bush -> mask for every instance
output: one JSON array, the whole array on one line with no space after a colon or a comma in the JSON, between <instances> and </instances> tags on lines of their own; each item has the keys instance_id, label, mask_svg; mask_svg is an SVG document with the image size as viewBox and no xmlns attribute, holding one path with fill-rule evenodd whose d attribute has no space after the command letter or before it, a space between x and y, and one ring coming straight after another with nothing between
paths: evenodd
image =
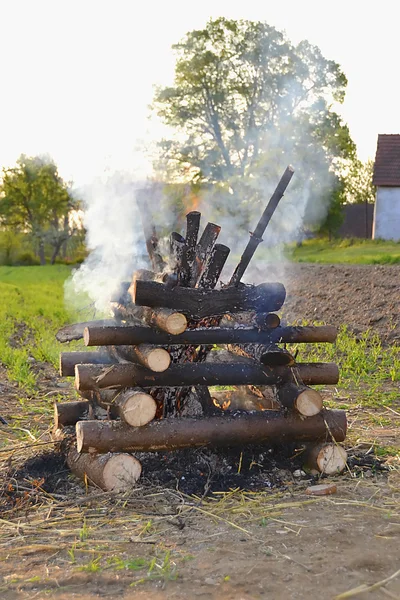
<instances>
[{"instance_id":1,"label":"bush","mask_svg":"<svg viewBox=\"0 0 400 600\"><path fill-rule=\"evenodd\" d=\"M40 262L38 258L34 256L35 255L31 252L28 251L21 253L17 256L15 262L13 263L17 266L35 266L40 265Z\"/></svg>"}]
</instances>

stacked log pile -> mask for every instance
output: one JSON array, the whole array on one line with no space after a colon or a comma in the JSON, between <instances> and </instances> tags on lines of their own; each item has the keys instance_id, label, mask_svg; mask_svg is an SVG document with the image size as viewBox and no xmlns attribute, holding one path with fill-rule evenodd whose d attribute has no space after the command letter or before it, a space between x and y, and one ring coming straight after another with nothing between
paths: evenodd
<instances>
[{"instance_id":1,"label":"stacked log pile","mask_svg":"<svg viewBox=\"0 0 400 600\"><path fill-rule=\"evenodd\" d=\"M68 463L73 472L104 489L125 489L135 483L141 472L140 462L131 453L144 451L151 452L201 446L227 446L294 441L306 442L311 445L307 460L312 469L327 473L340 472L346 465L346 452L338 445L346 436L346 416L344 412L324 409L321 395L311 385L337 383L339 375L336 364L298 363L285 344L324 342L335 342L336 330L332 327L283 327L277 314L285 300L285 288L281 283L243 284L241 279L273 213L293 174L288 167L264 212L228 284L218 283L230 251L227 246L217 243L221 227L209 222L199 237L201 214L194 211L187 214L185 237L174 231L169 239L169 256L162 256L156 232L144 201L139 199L151 269L137 271L130 282L123 283L111 303L112 320L76 324L62 328L56 337L63 342L82 338L87 347L99 346L99 351L63 352L60 358L60 375L75 377L75 386L81 401L55 404L55 426L57 437L73 425L76 429L76 441L68 446ZM201 408L201 416L184 416L193 397ZM213 392L208 389L213 386L238 386L234 390ZM241 407L240 397L247 398Z\"/></svg>"}]
</instances>

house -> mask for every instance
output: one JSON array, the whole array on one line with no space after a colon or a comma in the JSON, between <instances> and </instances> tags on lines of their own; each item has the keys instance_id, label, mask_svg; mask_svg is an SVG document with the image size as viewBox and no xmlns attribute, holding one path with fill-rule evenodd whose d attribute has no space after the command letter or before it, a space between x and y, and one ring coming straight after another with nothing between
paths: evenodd
<instances>
[{"instance_id":1,"label":"house","mask_svg":"<svg viewBox=\"0 0 400 600\"><path fill-rule=\"evenodd\" d=\"M380 134L378 137L378 142L374 168L373 183L376 187L376 201L375 206L372 237L375 239L379 238L388 240L389 238L400 242L400 135L393 135Z\"/></svg>"}]
</instances>

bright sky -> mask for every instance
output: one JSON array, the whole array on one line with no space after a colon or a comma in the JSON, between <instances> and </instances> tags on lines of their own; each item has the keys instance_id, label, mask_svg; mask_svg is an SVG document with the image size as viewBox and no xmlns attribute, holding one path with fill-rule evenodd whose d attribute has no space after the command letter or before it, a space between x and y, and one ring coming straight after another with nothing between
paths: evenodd
<instances>
[{"instance_id":1,"label":"bright sky","mask_svg":"<svg viewBox=\"0 0 400 600\"><path fill-rule=\"evenodd\" d=\"M139 149L161 136L160 126L148 119L154 84L168 84L173 78L174 58L170 45L180 40L187 31L203 27L208 18L221 16L265 21L286 33L294 43L304 38L319 46L324 56L339 62L350 81L342 114L349 125L361 159L374 156L378 133L400 133L399 21L400 1L328 0L235 0L152 0L0 0L0 54L1 66L0 119L0 165L11 166L22 152L29 155L48 152L58 164L62 176L79 184L86 183L106 169L135 169L139 175L145 172L147 163Z\"/></svg>"}]
</instances>

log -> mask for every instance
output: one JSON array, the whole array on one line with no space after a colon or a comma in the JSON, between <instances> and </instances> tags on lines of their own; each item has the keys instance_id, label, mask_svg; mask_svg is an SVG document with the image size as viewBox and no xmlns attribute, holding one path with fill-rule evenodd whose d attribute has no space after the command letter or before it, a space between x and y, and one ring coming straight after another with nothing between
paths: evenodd
<instances>
[{"instance_id":1,"label":"log","mask_svg":"<svg viewBox=\"0 0 400 600\"><path fill-rule=\"evenodd\" d=\"M182 258L179 274L179 283L183 286L189 286L192 278L195 253L200 223L201 215L198 211L191 211L186 216L187 225L186 226L185 249Z\"/></svg>"},{"instance_id":2,"label":"log","mask_svg":"<svg viewBox=\"0 0 400 600\"><path fill-rule=\"evenodd\" d=\"M279 348L278 346L272 344L268 345L260 344L248 344L240 345L233 344L228 345L228 349L231 353L250 358L259 362L264 365L272 367L275 366L289 366L294 365L295 361L292 355L287 350Z\"/></svg>"},{"instance_id":3,"label":"log","mask_svg":"<svg viewBox=\"0 0 400 600\"><path fill-rule=\"evenodd\" d=\"M190 284L193 288L199 280L216 241L220 232L221 227L213 223L208 223L205 228L199 241L195 248L195 252L194 259L191 271L191 279Z\"/></svg>"},{"instance_id":4,"label":"log","mask_svg":"<svg viewBox=\"0 0 400 600\"><path fill-rule=\"evenodd\" d=\"M278 315L273 313L256 313L254 317L254 323L258 328L262 330L266 330L279 327L280 323L280 319Z\"/></svg>"},{"instance_id":5,"label":"log","mask_svg":"<svg viewBox=\"0 0 400 600\"><path fill-rule=\"evenodd\" d=\"M294 171L292 167L288 165L279 183L261 217L255 229L251 234L250 239L233 274L229 283L229 286L238 286L243 275L248 266L248 265L258 246L262 241L262 236L274 213L279 202L283 196L286 189L293 175Z\"/></svg>"},{"instance_id":6,"label":"log","mask_svg":"<svg viewBox=\"0 0 400 600\"><path fill-rule=\"evenodd\" d=\"M54 430L60 430L65 427L73 426L80 420L106 420L110 418L117 418L118 414L114 407L110 405L104 408L103 404L94 403L95 401L94 394L91 392L91 397L86 400L81 401L59 402L54 402ZM103 395L104 391L100 394ZM115 396L115 391L113 395Z\"/></svg>"},{"instance_id":7,"label":"log","mask_svg":"<svg viewBox=\"0 0 400 600\"><path fill-rule=\"evenodd\" d=\"M264 411L198 418L180 418L155 421L143 427L131 428L119 422L81 421L76 424L77 446L79 453L94 450L98 452L139 451L149 451L172 450L190 447L210 446L215 447L293 441L313 441L329 439L333 436L336 441L344 441L346 433L346 415L344 411L326 411L308 419L302 419L294 415L286 416L276 411Z\"/></svg>"},{"instance_id":8,"label":"log","mask_svg":"<svg viewBox=\"0 0 400 600\"><path fill-rule=\"evenodd\" d=\"M84 341L86 346L131 345L137 345L143 343L155 344L160 346L179 345L207 345L246 344L297 343L334 342L337 335L337 329L331 326L311 327L279 327L265 331L254 328L232 328L206 327L188 330L181 334L173 336L144 327L136 326L111 327L91 326L84 331Z\"/></svg>"},{"instance_id":9,"label":"log","mask_svg":"<svg viewBox=\"0 0 400 600\"><path fill-rule=\"evenodd\" d=\"M151 395L138 388L134 389L127 389L120 393L115 399L114 403L119 416L128 425L136 427L145 425L154 419L157 411L157 404Z\"/></svg>"},{"instance_id":10,"label":"log","mask_svg":"<svg viewBox=\"0 0 400 600\"><path fill-rule=\"evenodd\" d=\"M232 363L215 364L206 362L173 364L165 371L161 373L155 373L139 365L126 363L107 366L95 365L75 365L75 385L77 390L84 390L125 387L175 387L199 385L273 385L290 381L295 377L307 384L334 384L338 382L339 375L337 365L332 363L299 363L294 367L263 367L252 361L242 362L232 356Z\"/></svg>"},{"instance_id":11,"label":"log","mask_svg":"<svg viewBox=\"0 0 400 600\"><path fill-rule=\"evenodd\" d=\"M172 259L173 264L172 267L174 271L179 272L180 268L182 264L183 256L186 249L185 238L176 232L172 232L170 236L170 252Z\"/></svg>"},{"instance_id":12,"label":"log","mask_svg":"<svg viewBox=\"0 0 400 600\"><path fill-rule=\"evenodd\" d=\"M141 306L174 308L194 318L200 319L207 316L250 310L263 311L272 311L280 309L284 302L286 293L284 286L280 283L266 283L255 286L245 286L226 288L219 290L207 290L178 287L170 289L163 285L155 282L135 280L129 291L135 304Z\"/></svg>"},{"instance_id":13,"label":"log","mask_svg":"<svg viewBox=\"0 0 400 600\"><path fill-rule=\"evenodd\" d=\"M141 474L142 468L140 462L131 455L122 453L116 454L109 453L100 455L84 454L79 454L72 446L67 455L67 463L72 472L83 481L107 491L126 491L134 487Z\"/></svg>"},{"instance_id":14,"label":"log","mask_svg":"<svg viewBox=\"0 0 400 600\"><path fill-rule=\"evenodd\" d=\"M72 402L68 402L62 403L54 402L54 426L55 430L61 429L62 427L75 425L80 419L88 419L91 408L89 401L74 401Z\"/></svg>"},{"instance_id":15,"label":"log","mask_svg":"<svg viewBox=\"0 0 400 600\"><path fill-rule=\"evenodd\" d=\"M196 288L209 289L213 289L217 283L230 252L230 248L222 244L215 244L215 245L205 266L196 283Z\"/></svg>"},{"instance_id":16,"label":"log","mask_svg":"<svg viewBox=\"0 0 400 600\"><path fill-rule=\"evenodd\" d=\"M147 310L145 316L145 320L149 325L154 326L172 335L177 335L183 333L187 327L187 318L182 312L178 312L172 309L162 309Z\"/></svg>"},{"instance_id":17,"label":"log","mask_svg":"<svg viewBox=\"0 0 400 600\"><path fill-rule=\"evenodd\" d=\"M64 352L60 353L59 368L59 372L61 376L66 377L74 376L76 364L112 364L118 362L106 352L93 352L78 351L76 352Z\"/></svg>"},{"instance_id":18,"label":"log","mask_svg":"<svg viewBox=\"0 0 400 600\"><path fill-rule=\"evenodd\" d=\"M284 407L297 410L298 413L306 417L311 417L321 412L323 405L323 401L321 396L318 391L312 389L304 385L298 385L292 382L290 382L279 388L277 393L279 401Z\"/></svg>"},{"instance_id":19,"label":"log","mask_svg":"<svg viewBox=\"0 0 400 600\"><path fill-rule=\"evenodd\" d=\"M67 325L58 330L55 337L59 342L63 343L67 343L71 341L78 340L83 338L83 333L86 327L94 326L105 327L110 326L114 326L119 325L115 319L105 319L103 320L97 320L87 321L79 323Z\"/></svg>"},{"instance_id":20,"label":"log","mask_svg":"<svg viewBox=\"0 0 400 600\"><path fill-rule=\"evenodd\" d=\"M167 350L160 348L156 348L153 346L146 344L142 344L133 348L133 353L137 362L154 372L163 372L170 366L171 358Z\"/></svg>"},{"instance_id":21,"label":"log","mask_svg":"<svg viewBox=\"0 0 400 600\"><path fill-rule=\"evenodd\" d=\"M347 453L344 448L335 443L325 443L309 448L305 464L306 468L310 469L311 471L331 475L337 474L343 472L347 463ZM344 440L335 440L339 442Z\"/></svg>"}]
</instances>

